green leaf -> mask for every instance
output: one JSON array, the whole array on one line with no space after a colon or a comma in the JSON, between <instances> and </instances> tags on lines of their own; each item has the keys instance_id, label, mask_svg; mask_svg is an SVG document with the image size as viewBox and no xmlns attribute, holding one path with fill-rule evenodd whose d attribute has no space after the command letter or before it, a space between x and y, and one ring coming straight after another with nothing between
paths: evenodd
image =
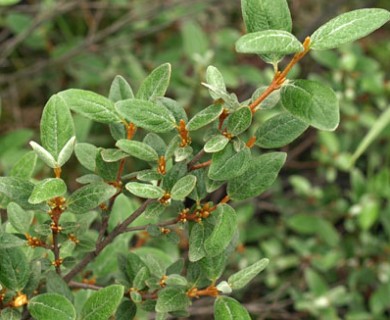
<instances>
[{"instance_id":1,"label":"green leaf","mask_svg":"<svg viewBox=\"0 0 390 320\"><path fill-rule=\"evenodd\" d=\"M33 141L30 141L30 145L33 149L37 156L47 165L52 168L54 168L59 167L56 161L52 155L45 149L37 143Z\"/></svg>"},{"instance_id":2,"label":"green leaf","mask_svg":"<svg viewBox=\"0 0 390 320\"><path fill-rule=\"evenodd\" d=\"M205 239L204 244L204 248L207 256L211 256L212 257L218 255L223 252L227 247L232 239L237 229L237 216L235 210L230 206L226 204L221 204L223 205L218 205L217 209L212 214L217 216L217 220L213 230L209 236Z\"/></svg>"},{"instance_id":3,"label":"green leaf","mask_svg":"<svg viewBox=\"0 0 390 320\"><path fill-rule=\"evenodd\" d=\"M290 33L286 31L276 30L267 30L247 34L239 38L239 39L236 43L236 51L241 53L264 54L282 54L282 55L300 52L304 50L303 46L295 36Z\"/></svg>"},{"instance_id":4,"label":"green leaf","mask_svg":"<svg viewBox=\"0 0 390 320\"><path fill-rule=\"evenodd\" d=\"M165 154L167 147L167 146L163 138L160 137L160 135L153 133L149 133L144 137L143 142L144 143L145 143L154 149L157 153L160 156Z\"/></svg>"},{"instance_id":5,"label":"green leaf","mask_svg":"<svg viewBox=\"0 0 390 320\"><path fill-rule=\"evenodd\" d=\"M214 307L214 320L236 320L238 319L243 320L252 320L247 310L236 300L232 298L224 296L220 296L215 300Z\"/></svg>"},{"instance_id":6,"label":"green leaf","mask_svg":"<svg viewBox=\"0 0 390 320\"><path fill-rule=\"evenodd\" d=\"M80 320L106 320L112 316L115 312L119 305L122 299L124 291L124 287L120 285L112 285L100 290L92 295L85 303L81 311L80 316Z\"/></svg>"},{"instance_id":7,"label":"green leaf","mask_svg":"<svg viewBox=\"0 0 390 320\"><path fill-rule=\"evenodd\" d=\"M66 103L60 95L56 94L51 97L44 107L40 124L40 134L42 145L55 159L58 159L60 153L68 141L75 135L75 131L72 117L69 109Z\"/></svg>"},{"instance_id":8,"label":"green leaf","mask_svg":"<svg viewBox=\"0 0 390 320\"><path fill-rule=\"evenodd\" d=\"M48 178L39 182L35 185L33 190L28 200L31 204L36 204L47 201L55 197L64 195L67 191L67 187L65 183L62 179L56 178Z\"/></svg>"},{"instance_id":9,"label":"green leaf","mask_svg":"<svg viewBox=\"0 0 390 320\"><path fill-rule=\"evenodd\" d=\"M206 80L208 84L213 86L217 88L222 91L226 91L226 87L224 79L222 75L219 70L215 67L213 66L209 66L206 71ZM219 99L221 97L212 91L210 90L209 90L210 96L215 100Z\"/></svg>"},{"instance_id":10,"label":"green leaf","mask_svg":"<svg viewBox=\"0 0 390 320\"><path fill-rule=\"evenodd\" d=\"M63 280L61 276L57 274L54 270L52 270L46 273L46 286L47 292L51 293L55 293L60 295L66 298L70 301L73 302L74 298L72 292L67 283Z\"/></svg>"},{"instance_id":11,"label":"green leaf","mask_svg":"<svg viewBox=\"0 0 390 320\"><path fill-rule=\"evenodd\" d=\"M155 202L148 205L144 212L143 217L145 217L145 219L154 219L162 214L166 208L167 207L159 202Z\"/></svg>"},{"instance_id":12,"label":"green leaf","mask_svg":"<svg viewBox=\"0 0 390 320\"><path fill-rule=\"evenodd\" d=\"M153 100L158 97L164 96L169 85L170 78L171 74L171 65L168 63L166 63L161 65L152 71L148 77L142 82L136 95L136 98L142 100Z\"/></svg>"},{"instance_id":13,"label":"green leaf","mask_svg":"<svg viewBox=\"0 0 390 320\"><path fill-rule=\"evenodd\" d=\"M16 4L22 0L0 0L0 6L8 6Z\"/></svg>"},{"instance_id":14,"label":"green leaf","mask_svg":"<svg viewBox=\"0 0 390 320\"><path fill-rule=\"evenodd\" d=\"M37 160L37 156L35 152L34 151L30 151L23 155L14 165L11 170L9 174L11 176L27 179L31 178L35 168Z\"/></svg>"},{"instance_id":15,"label":"green leaf","mask_svg":"<svg viewBox=\"0 0 390 320\"><path fill-rule=\"evenodd\" d=\"M141 267L137 272L133 282L133 287L139 290L140 290L144 289L146 285L145 281L150 277L150 273L148 268L145 266L143 267Z\"/></svg>"},{"instance_id":16,"label":"green leaf","mask_svg":"<svg viewBox=\"0 0 390 320\"><path fill-rule=\"evenodd\" d=\"M207 256L202 259L199 261L202 269L206 276L209 280L214 281L221 277L222 274L225 268L227 257L225 252L213 257Z\"/></svg>"},{"instance_id":17,"label":"green leaf","mask_svg":"<svg viewBox=\"0 0 390 320\"><path fill-rule=\"evenodd\" d=\"M53 293L45 293L34 297L29 301L28 305L28 309L32 316L37 320L50 320L54 319L59 320L72 320L76 319L76 311L74 307L70 301L64 297L59 294Z\"/></svg>"},{"instance_id":18,"label":"green leaf","mask_svg":"<svg viewBox=\"0 0 390 320\"><path fill-rule=\"evenodd\" d=\"M95 146L91 144L85 143L77 143L75 147L75 153L76 157L81 164L86 168L91 171L95 171L96 165L96 159L98 152L98 148Z\"/></svg>"},{"instance_id":19,"label":"green leaf","mask_svg":"<svg viewBox=\"0 0 390 320\"><path fill-rule=\"evenodd\" d=\"M223 109L221 104L213 104L194 115L194 117L188 122L187 126L186 126L189 131L194 131L199 129L203 127L217 119L220 115L222 113Z\"/></svg>"},{"instance_id":20,"label":"green leaf","mask_svg":"<svg viewBox=\"0 0 390 320\"><path fill-rule=\"evenodd\" d=\"M139 127L143 128L150 131L159 133L171 131L176 125L175 119L169 110L162 105L158 105L152 102L138 99L129 99L120 101L115 104L116 109L125 118Z\"/></svg>"},{"instance_id":21,"label":"green leaf","mask_svg":"<svg viewBox=\"0 0 390 320\"><path fill-rule=\"evenodd\" d=\"M180 179L175 183L170 192L172 200L176 200L183 201L185 197L189 195L195 187L197 179L194 175L188 175Z\"/></svg>"},{"instance_id":22,"label":"green leaf","mask_svg":"<svg viewBox=\"0 0 390 320\"><path fill-rule=\"evenodd\" d=\"M111 85L109 93L109 99L114 103L118 101L134 98L134 94L132 89L128 82L121 76L117 75L114 79Z\"/></svg>"},{"instance_id":23,"label":"green leaf","mask_svg":"<svg viewBox=\"0 0 390 320\"><path fill-rule=\"evenodd\" d=\"M116 162L124 158L128 157L128 154L124 152L121 150L114 148L108 148L110 149L105 149L101 150L100 154L104 162Z\"/></svg>"},{"instance_id":24,"label":"green leaf","mask_svg":"<svg viewBox=\"0 0 390 320\"><path fill-rule=\"evenodd\" d=\"M132 287L133 286L133 282L136 276L138 271L142 268L146 266L146 264L141 260L139 256L133 253L129 252L127 253L118 255L118 264L119 270L124 278L128 284L128 286Z\"/></svg>"},{"instance_id":25,"label":"green leaf","mask_svg":"<svg viewBox=\"0 0 390 320\"><path fill-rule=\"evenodd\" d=\"M186 146L184 147L180 147L176 149L174 153L175 159L176 162L180 162L187 159L193 154L193 150L191 146Z\"/></svg>"},{"instance_id":26,"label":"green leaf","mask_svg":"<svg viewBox=\"0 0 390 320\"><path fill-rule=\"evenodd\" d=\"M9 290L17 291L21 291L25 286L29 280L30 272L29 264L26 256L21 248L17 247L5 249L0 249L0 282L3 286Z\"/></svg>"},{"instance_id":27,"label":"green leaf","mask_svg":"<svg viewBox=\"0 0 390 320\"><path fill-rule=\"evenodd\" d=\"M141 181L145 181L149 182L152 181L156 181L161 180L163 176L154 169L147 169L149 170L145 170L138 172L136 178Z\"/></svg>"},{"instance_id":28,"label":"green leaf","mask_svg":"<svg viewBox=\"0 0 390 320\"><path fill-rule=\"evenodd\" d=\"M245 173L228 182L227 193L231 199L238 200L242 200L254 197L265 191L272 185L276 178L286 159L286 153L280 152L271 152L252 159L248 168Z\"/></svg>"},{"instance_id":29,"label":"green leaf","mask_svg":"<svg viewBox=\"0 0 390 320\"><path fill-rule=\"evenodd\" d=\"M213 93L213 97L217 97L218 99L222 99L224 103L224 107L229 110L234 110L240 107L240 104L237 97L234 93L230 93L218 87L217 86L202 82L201 84L208 89L210 93Z\"/></svg>"},{"instance_id":30,"label":"green leaf","mask_svg":"<svg viewBox=\"0 0 390 320\"><path fill-rule=\"evenodd\" d=\"M16 203L12 202L10 202L7 207L7 213L8 219L12 226L19 232L23 234L24 234L28 231L31 224L34 216L31 212L27 211L26 211L22 208Z\"/></svg>"},{"instance_id":31,"label":"green leaf","mask_svg":"<svg viewBox=\"0 0 390 320\"><path fill-rule=\"evenodd\" d=\"M180 310L184 310L191 304L190 300L187 296L185 290L175 287L167 287L158 292L158 297L156 307L156 311L162 313L176 311Z\"/></svg>"},{"instance_id":32,"label":"green leaf","mask_svg":"<svg viewBox=\"0 0 390 320\"><path fill-rule=\"evenodd\" d=\"M76 214L80 214L88 211L95 208L95 207L111 198L117 191L116 188L105 183L92 183L82 187L77 190L68 198L67 202L68 210Z\"/></svg>"},{"instance_id":33,"label":"green leaf","mask_svg":"<svg viewBox=\"0 0 390 320\"><path fill-rule=\"evenodd\" d=\"M73 137L69 139L69 140L62 149L59 153L57 163L58 161L58 166L61 167L68 161L71 156L73 152L76 140L76 138L74 135Z\"/></svg>"},{"instance_id":34,"label":"green leaf","mask_svg":"<svg viewBox=\"0 0 390 320\"><path fill-rule=\"evenodd\" d=\"M130 182L125 185L125 186L128 191L135 195L139 197L146 198L155 199L159 198L163 196L165 192L162 188L149 184L140 183L134 182Z\"/></svg>"},{"instance_id":35,"label":"green leaf","mask_svg":"<svg viewBox=\"0 0 390 320\"><path fill-rule=\"evenodd\" d=\"M189 258L189 261L194 262L195 262L201 259L205 256L205 251L203 246L204 242L205 232L205 227L203 223L195 223L191 230L189 240L189 250L188 254Z\"/></svg>"},{"instance_id":36,"label":"green leaf","mask_svg":"<svg viewBox=\"0 0 390 320\"><path fill-rule=\"evenodd\" d=\"M336 129L339 123L339 105L336 95L332 89L317 81L305 80L297 80L286 83L288 84L281 88L281 98L284 108L296 117L316 128L321 130L332 131Z\"/></svg>"},{"instance_id":37,"label":"green leaf","mask_svg":"<svg viewBox=\"0 0 390 320\"><path fill-rule=\"evenodd\" d=\"M223 150L230 140L225 136L220 134L219 134L210 138L206 143L204 147L204 151L208 153L214 153Z\"/></svg>"},{"instance_id":38,"label":"green leaf","mask_svg":"<svg viewBox=\"0 0 390 320\"><path fill-rule=\"evenodd\" d=\"M100 95L90 91L77 89L69 89L58 93L58 96L63 99L68 107L75 112L80 114L94 121L108 124L121 121L121 119L116 112L114 107L114 103L108 99Z\"/></svg>"},{"instance_id":39,"label":"green leaf","mask_svg":"<svg viewBox=\"0 0 390 320\"><path fill-rule=\"evenodd\" d=\"M166 97L160 97L156 99L156 101L157 105L161 105L168 109L174 117L177 124L181 121L179 120L184 120L185 122L189 121L185 110L181 104L174 100Z\"/></svg>"},{"instance_id":40,"label":"green leaf","mask_svg":"<svg viewBox=\"0 0 390 320\"><path fill-rule=\"evenodd\" d=\"M240 134L246 130L251 124L252 120L252 113L249 107L242 107L233 113L228 117L226 126L227 132L233 135L234 136L236 136Z\"/></svg>"},{"instance_id":41,"label":"green leaf","mask_svg":"<svg viewBox=\"0 0 390 320\"><path fill-rule=\"evenodd\" d=\"M171 286L187 287L188 286L188 282L186 278L178 274L172 274L168 276L168 277L165 281L166 285Z\"/></svg>"},{"instance_id":42,"label":"green leaf","mask_svg":"<svg viewBox=\"0 0 390 320\"><path fill-rule=\"evenodd\" d=\"M157 161L158 159L158 155L156 151L151 147L147 144L142 142L131 140L122 139L117 141L116 146L120 149L134 157L145 161Z\"/></svg>"},{"instance_id":43,"label":"green leaf","mask_svg":"<svg viewBox=\"0 0 390 320\"><path fill-rule=\"evenodd\" d=\"M14 177L0 177L0 194L3 194L21 206L22 208L27 209L31 207L31 204L29 204L28 199L34 187L32 183L26 180L20 178Z\"/></svg>"},{"instance_id":44,"label":"green leaf","mask_svg":"<svg viewBox=\"0 0 390 320\"><path fill-rule=\"evenodd\" d=\"M135 304L135 303L130 300L126 299L127 300L123 300L119 306L115 314L115 319L118 320L133 320L137 312L137 308Z\"/></svg>"},{"instance_id":45,"label":"green leaf","mask_svg":"<svg viewBox=\"0 0 390 320\"><path fill-rule=\"evenodd\" d=\"M249 266L235 273L228 278L228 283L230 287L234 290L238 290L244 287L255 277L262 271L266 268L269 262L269 259L264 258Z\"/></svg>"},{"instance_id":46,"label":"green leaf","mask_svg":"<svg viewBox=\"0 0 390 320\"><path fill-rule=\"evenodd\" d=\"M240 175L244 173L248 166L250 158L250 150L246 147L240 151L236 152L232 143L229 143L223 150L213 154L212 158L212 162L209 169L208 176L211 179L219 181L225 180L229 180Z\"/></svg>"},{"instance_id":47,"label":"green leaf","mask_svg":"<svg viewBox=\"0 0 390 320\"><path fill-rule=\"evenodd\" d=\"M291 32L292 26L291 17L287 2L286 0L242 0L241 3L242 13L245 25L248 33L272 29L277 30L283 30Z\"/></svg>"},{"instance_id":48,"label":"green leaf","mask_svg":"<svg viewBox=\"0 0 390 320\"><path fill-rule=\"evenodd\" d=\"M308 127L306 123L298 119L291 114L286 112L283 112L269 119L262 124L258 129L255 134L256 138L256 145L257 145L263 148L277 148L282 147L288 144L293 141L301 135Z\"/></svg>"},{"instance_id":49,"label":"green leaf","mask_svg":"<svg viewBox=\"0 0 390 320\"><path fill-rule=\"evenodd\" d=\"M384 9L372 8L360 9L348 12L338 16L329 21L316 30L311 37L311 43L310 48L314 50L323 50L335 48L366 36L380 27L390 20L390 12Z\"/></svg>"}]
</instances>

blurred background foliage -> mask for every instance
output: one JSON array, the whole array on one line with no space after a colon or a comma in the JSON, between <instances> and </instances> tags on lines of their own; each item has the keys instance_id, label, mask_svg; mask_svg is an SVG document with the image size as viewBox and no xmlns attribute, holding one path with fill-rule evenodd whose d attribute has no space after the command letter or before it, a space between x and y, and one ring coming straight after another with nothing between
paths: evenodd
<instances>
[{"instance_id":1,"label":"blurred background foliage","mask_svg":"<svg viewBox=\"0 0 390 320\"><path fill-rule=\"evenodd\" d=\"M309 129L299 140L284 149L288 154L288 160L280 178L271 191L256 199L237 205L241 233L238 247L226 273L233 273L237 264L242 268L262 257L270 258L271 264L253 286L239 296L255 319L334 319L365 320L390 318L390 132L388 111L390 91L390 29L388 25L356 44L345 46L339 50L319 52L308 57L294 71L292 76L320 80L332 86L339 96L342 118L340 127L334 132L317 132ZM260 86L269 84L274 71L255 57L236 54L233 45L243 31L239 1L193 0L76 0L50 0L34 1L0 0L0 89L2 108L0 123L0 171L2 175L9 173L17 160L28 153L27 142L36 135L43 106L52 94L71 87L87 89L106 94L115 75L122 74L136 89L148 72L165 61L172 64L173 74L168 96L177 99L190 114L210 104L209 92L201 86L207 65L213 64L221 70L231 91L243 102ZM390 9L390 0L335 0L331 1L289 0L295 34L302 40L324 22L339 13L363 7L379 7ZM91 141L102 146L112 146L113 142L106 127L76 116L77 141ZM193 305L193 319L209 316L208 299L201 299ZM356 156L360 155L351 167L351 157L369 132L379 126ZM73 162L65 172L70 180L79 175L81 169ZM258 124L273 114L271 110L256 114ZM194 144L199 147L204 143L194 136ZM36 175L42 174L42 166L38 166Z\"/></svg>"}]
</instances>

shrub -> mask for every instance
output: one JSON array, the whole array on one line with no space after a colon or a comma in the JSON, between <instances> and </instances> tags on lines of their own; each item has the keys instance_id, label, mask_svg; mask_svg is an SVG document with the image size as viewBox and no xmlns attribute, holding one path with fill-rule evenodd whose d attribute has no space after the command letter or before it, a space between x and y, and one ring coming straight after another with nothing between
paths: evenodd
<instances>
[{"instance_id":1,"label":"shrub","mask_svg":"<svg viewBox=\"0 0 390 320\"><path fill-rule=\"evenodd\" d=\"M150 73L135 94L125 79L119 75L113 80L108 98L87 90L71 89L54 94L45 105L40 124L40 144L30 141L33 151L19 159L7 176L0 178L1 205L7 209L8 221L2 224L0 252L1 312L2 317L46 319L107 319L112 315L119 319L132 319L137 312L156 312L156 319L164 319L170 314L174 316L188 316L192 299L207 296L215 297L214 310L215 319L251 319L248 311L236 300L226 295L244 287L266 267L269 261L264 258L226 277L224 271L228 257L236 248L238 239L237 214L231 203L256 197L271 187L286 159L286 152L265 150L280 148L294 141L310 126L320 130L334 131L339 123L339 104L335 92L322 82L302 79L287 80L288 73L308 52L332 49L365 36L380 27L390 19L390 13L382 9L361 9L342 14L323 25L302 43L291 33L292 23L286 0L242 0L242 12L247 31L235 44L238 52L258 55L274 67L274 78L268 87L258 89L248 101L239 102L237 96L227 91L223 75L214 65L207 68L207 88L213 101L211 105L190 116L178 102L165 96L171 76L170 63L162 64ZM82 129L75 127L72 112L108 126L115 143L114 148L102 148L75 138ZM72 169L66 165L73 153L87 172L75 180L83 186L70 193L72 181L61 178ZM34 179L32 175L38 159L53 170L54 177ZM278 112L254 130L252 124L256 113L265 112L281 104ZM309 217L302 215L291 221L292 228L303 229ZM202 134L204 144L192 147L191 142L196 130ZM279 69L279 62L288 54L294 55L283 69ZM134 242L133 233L141 231L141 236Z\"/></svg>"}]
</instances>

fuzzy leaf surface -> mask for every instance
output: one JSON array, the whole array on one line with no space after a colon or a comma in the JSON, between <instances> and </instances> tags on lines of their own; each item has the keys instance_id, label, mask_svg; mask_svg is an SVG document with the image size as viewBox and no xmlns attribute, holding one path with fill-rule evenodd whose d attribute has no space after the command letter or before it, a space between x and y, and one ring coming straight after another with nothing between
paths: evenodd
<instances>
[{"instance_id":1,"label":"fuzzy leaf surface","mask_svg":"<svg viewBox=\"0 0 390 320\"><path fill-rule=\"evenodd\" d=\"M175 119L171 113L167 108L162 105L158 105L152 102L139 99L128 99L126 100L120 101L115 104L116 109L120 114L128 120L133 123L137 126L153 132L161 133L163 132L167 132L173 129L176 125Z\"/></svg>"},{"instance_id":2,"label":"fuzzy leaf surface","mask_svg":"<svg viewBox=\"0 0 390 320\"><path fill-rule=\"evenodd\" d=\"M39 182L35 185L33 190L28 200L31 204L37 204L42 202L47 201L55 197L64 195L67 191L67 187L65 183L62 179L56 178L48 178Z\"/></svg>"},{"instance_id":3,"label":"fuzzy leaf surface","mask_svg":"<svg viewBox=\"0 0 390 320\"><path fill-rule=\"evenodd\" d=\"M213 215L217 215L217 220L212 232L204 241L204 248L207 256L213 257L218 255L222 253L227 247L232 239L237 228L237 216L235 210L230 206L226 204L223 204L218 206L217 210L213 212Z\"/></svg>"},{"instance_id":4,"label":"fuzzy leaf surface","mask_svg":"<svg viewBox=\"0 0 390 320\"><path fill-rule=\"evenodd\" d=\"M303 46L295 36L290 33L286 31L276 30L267 30L247 34L241 37L236 43L236 51L241 53L264 54L282 54L282 55L300 52L303 51Z\"/></svg>"},{"instance_id":5,"label":"fuzzy leaf surface","mask_svg":"<svg viewBox=\"0 0 390 320\"><path fill-rule=\"evenodd\" d=\"M158 292L158 297L156 307L156 311L161 313L170 312L181 310L184 310L191 304L190 300L187 296L185 290L180 288L172 287L167 287Z\"/></svg>"},{"instance_id":6,"label":"fuzzy leaf surface","mask_svg":"<svg viewBox=\"0 0 390 320\"><path fill-rule=\"evenodd\" d=\"M120 285L112 285L98 291L88 298L83 307L81 311L80 318L82 320L107 320L110 316L114 314L120 303L122 299L124 291L124 287Z\"/></svg>"},{"instance_id":7,"label":"fuzzy leaf surface","mask_svg":"<svg viewBox=\"0 0 390 320\"><path fill-rule=\"evenodd\" d=\"M115 102L128 99L134 98L134 94L132 89L128 82L121 76L117 75L114 79L111 85L109 93L109 99L115 103Z\"/></svg>"},{"instance_id":8,"label":"fuzzy leaf surface","mask_svg":"<svg viewBox=\"0 0 390 320\"><path fill-rule=\"evenodd\" d=\"M367 8L350 11L340 15L334 18L323 25L312 34L310 48L313 50L323 50L336 48L342 45L364 37L379 28L390 20L390 12L384 9L374 8Z\"/></svg>"},{"instance_id":9,"label":"fuzzy leaf surface","mask_svg":"<svg viewBox=\"0 0 390 320\"><path fill-rule=\"evenodd\" d=\"M130 140L122 139L117 141L116 146L128 154L139 159L146 161L157 161L158 157L157 153L152 147L145 143L133 140Z\"/></svg>"},{"instance_id":10,"label":"fuzzy leaf surface","mask_svg":"<svg viewBox=\"0 0 390 320\"><path fill-rule=\"evenodd\" d=\"M230 115L227 120L227 124L226 128L228 132L234 136L236 136L245 131L250 125L252 121L252 113L249 107L242 107Z\"/></svg>"},{"instance_id":11,"label":"fuzzy leaf surface","mask_svg":"<svg viewBox=\"0 0 390 320\"><path fill-rule=\"evenodd\" d=\"M29 301L28 305L28 309L33 317L37 320L50 320L54 319L59 320L72 320L76 319L76 311L74 307L70 301L66 298L59 294L55 293L45 293L34 297Z\"/></svg>"},{"instance_id":12,"label":"fuzzy leaf surface","mask_svg":"<svg viewBox=\"0 0 390 320\"><path fill-rule=\"evenodd\" d=\"M190 194L194 188L196 184L197 178L193 175L188 175L180 179L175 183L170 192L172 200L184 200L184 198Z\"/></svg>"},{"instance_id":13,"label":"fuzzy leaf surface","mask_svg":"<svg viewBox=\"0 0 390 320\"><path fill-rule=\"evenodd\" d=\"M164 96L169 85L170 78L171 74L171 65L168 63L166 63L161 65L152 71L142 83L136 95L136 99L147 100L153 100L158 97Z\"/></svg>"},{"instance_id":14,"label":"fuzzy leaf surface","mask_svg":"<svg viewBox=\"0 0 390 320\"><path fill-rule=\"evenodd\" d=\"M72 212L76 214L80 214L88 211L96 207L100 204L106 201L112 197L116 192L116 188L112 186L105 183L92 183L88 185L82 187L78 189L69 197L67 201L68 209Z\"/></svg>"},{"instance_id":15,"label":"fuzzy leaf surface","mask_svg":"<svg viewBox=\"0 0 390 320\"><path fill-rule=\"evenodd\" d=\"M71 110L97 122L105 123L109 124L110 123L120 122L121 119L115 110L113 102L106 98L102 96L91 91L84 90L78 89L68 89L57 94L66 104Z\"/></svg>"},{"instance_id":16,"label":"fuzzy leaf surface","mask_svg":"<svg viewBox=\"0 0 390 320\"><path fill-rule=\"evenodd\" d=\"M339 104L335 92L329 87L317 81L305 80L298 80L290 82L281 88L281 98L284 108L297 118L320 130L332 131L336 129L339 123Z\"/></svg>"},{"instance_id":17,"label":"fuzzy leaf surface","mask_svg":"<svg viewBox=\"0 0 390 320\"><path fill-rule=\"evenodd\" d=\"M40 134L42 145L45 149L49 151L54 158L58 159L60 152L72 136L75 136L75 131L72 117L69 109L62 97L56 94L51 97L44 107L40 124Z\"/></svg>"},{"instance_id":18,"label":"fuzzy leaf surface","mask_svg":"<svg viewBox=\"0 0 390 320\"><path fill-rule=\"evenodd\" d=\"M125 186L128 191L135 195L139 197L152 199L156 199L162 197L165 193L163 189L159 187L154 185L135 182L130 182L125 185Z\"/></svg>"},{"instance_id":19,"label":"fuzzy leaf surface","mask_svg":"<svg viewBox=\"0 0 390 320\"><path fill-rule=\"evenodd\" d=\"M242 0L241 5L242 13L245 25L248 33L272 29L291 32L292 27L291 14L286 0Z\"/></svg>"},{"instance_id":20,"label":"fuzzy leaf surface","mask_svg":"<svg viewBox=\"0 0 390 320\"><path fill-rule=\"evenodd\" d=\"M238 200L244 200L259 195L266 190L272 185L276 178L286 159L286 153L282 152L271 152L252 159L248 168L245 173L229 181L227 188L227 193L231 199Z\"/></svg>"},{"instance_id":21,"label":"fuzzy leaf surface","mask_svg":"<svg viewBox=\"0 0 390 320\"><path fill-rule=\"evenodd\" d=\"M235 151L232 143L229 143L223 150L213 154L212 158L212 162L209 169L208 177L214 180L220 181L232 179L244 173L248 166L250 158L250 150L246 147L238 152Z\"/></svg>"},{"instance_id":22,"label":"fuzzy leaf surface","mask_svg":"<svg viewBox=\"0 0 390 320\"><path fill-rule=\"evenodd\" d=\"M230 287L234 290L238 290L244 287L255 277L262 271L266 268L269 262L269 259L264 258L245 268L235 273L228 278L228 283Z\"/></svg>"},{"instance_id":23,"label":"fuzzy leaf surface","mask_svg":"<svg viewBox=\"0 0 390 320\"><path fill-rule=\"evenodd\" d=\"M247 310L236 300L230 297L224 296L220 296L215 300L214 307L214 320L236 320L238 319L243 320L252 320Z\"/></svg>"},{"instance_id":24,"label":"fuzzy leaf surface","mask_svg":"<svg viewBox=\"0 0 390 320\"><path fill-rule=\"evenodd\" d=\"M218 104L214 104L216 105L211 105L194 115L192 119L188 122L187 127L188 131L194 131L199 129L203 127L217 119L219 117L223 110L222 105Z\"/></svg>"},{"instance_id":25,"label":"fuzzy leaf surface","mask_svg":"<svg viewBox=\"0 0 390 320\"><path fill-rule=\"evenodd\" d=\"M0 249L0 282L3 286L9 290L18 291L22 290L28 282L30 275L30 270L28 261L26 256L22 249L18 247L14 247L12 248L8 248Z\"/></svg>"},{"instance_id":26,"label":"fuzzy leaf surface","mask_svg":"<svg viewBox=\"0 0 390 320\"><path fill-rule=\"evenodd\" d=\"M301 135L308 127L307 123L298 119L290 113L284 112L275 116L274 116L263 123L258 129L255 134L256 138L256 142L255 144L263 148L277 148L282 147L288 144L293 141Z\"/></svg>"}]
</instances>

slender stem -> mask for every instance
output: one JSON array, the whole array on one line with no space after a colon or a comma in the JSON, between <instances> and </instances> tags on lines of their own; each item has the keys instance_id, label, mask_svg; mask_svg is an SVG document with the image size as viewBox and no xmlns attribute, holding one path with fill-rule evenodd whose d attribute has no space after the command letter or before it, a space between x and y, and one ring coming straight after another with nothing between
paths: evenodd
<instances>
[{"instance_id":1,"label":"slender stem","mask_svg":"<svg viewBox=\"0 0 390 320\"><path fill-rule=\"evenodd\" d=\"M82 282L70 281L69 284L70 287L75 288L85 289L98 290L102 289L103 287L91 284L83 283Z\"/></svg>"},{"instance_id":2,"label":"slender stem","mask_svg":"<svg viewBox=\"0 0 390 320\"><path fill-rule=\"evenodd\" d=\"M199 151L188 164L187 167L188 168L190 168L196 164L205 154L205 153L204 149L203 149Z\"/></svg>"},{"instance_id":3,"label":"slender stem","mask_svg":"<svg viewBox=\"0 0 390 320\"><path fill-rule=\"evenodd\" d=\"M208 160L208 161L198 164L196 164L189 168L189 171L193 171L199 169L207 167L211 165L211 160Z\"/></svg>"},{"instance_id":4,"label":"slender stem","mask_svg":"<svg viewBox=\"0 0 390 320\"><path fill-rule=\"evenodd\" d=\"M280 88L286 79L287 74L290 72L294 65L298 62L307 54L310 49L310 37L307 37L303 43L304 50L294 55L292 59L286 67L282 72L278 71L276 72L273 80L266 90L254 101L249 105L250 110L251 108L252 113L256 113L256 108L274 91Z\"/></svg>"},{"instance_id":5,"label":"slender stem","mask_svg":"<svg viewBox=\"0 0 390 320\"><path fill-rule=\"evenodd\" d=\"M100 254L103 249L113 241L116 237L122 233L126 232L126 227L130 224L142 214L148 205L154 201L156 201L152 199L148 199L136 210L125 220L114 228L111 233L108 234L106 238L104 238L101 242L97 243L95 250L90 252L75 266L62 278L67 282L68 282L76 275L80 272L96 257Z\"/></svg>"},{"instance_id":6,"label":"slender stem","mask_svg":"<svg viewBox=\"0 0 390 320\"><path fill-rule=\"evenodd\" d=\"M139 226L131 227L126 228L125 232L129 232L142 231L147 229L150 225L151 224L146 224L148 225L143 225ZM157 224L158 227L164 227L177 224L180 221L176 218L169 220Z\"/></svg>"}]
</instances>

